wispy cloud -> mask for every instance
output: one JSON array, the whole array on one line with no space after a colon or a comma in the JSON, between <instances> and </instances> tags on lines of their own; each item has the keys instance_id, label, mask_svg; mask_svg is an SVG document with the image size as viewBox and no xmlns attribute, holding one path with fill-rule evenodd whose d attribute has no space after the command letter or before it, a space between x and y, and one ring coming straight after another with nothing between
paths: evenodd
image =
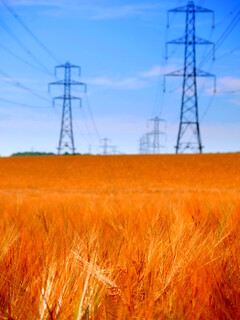
<instances>
[{"instance_id":1,"label":"wispy cloud","mask_svg":"<svg viewBox=\"0 0 240 320\"><path fill-rule=\"evenodd\" d=\"M52 7L59 7L62 1L60 0L49 0L51 1L43 0L12 0L8 2L10 3L10 5L15 7L28 6L35 6Z\"/></svg>"},{"instance_id":2,"label":"wispy cloud","mask_svg":"<svg viewBox=\"0 0 240 320\"><path fill-rule=\"evenodd\" d=\"M233 99L229 100L229 104L230 102L231 104L236 106L239 107L240 107L240 100L236 98L237 99ZM240 92L239 93L240 95Z\"/></svg>"},{"instance_id":3,"label":"wispy cloud","mask_svg":"<svg viewBox=\"0 0 240 320\"><path fill-rule=\"evenodd\" d=\"M239 78L228 76L229 77L224 77L217 79L217 83L216 90L217 95L223 95L235 93L239 93L240 95L240 78ZM212 95L212 89L208 88L205 90L205 94L208 95Z\"/></svg>"},{"instance_id":4,"label":"wispy cloud","mask_svg":"<svg viewBox=\"0 0 240 320\"><path fill-rule=\"evenodd\" d=\"M98 86L111 89L132 90L142 89L151 86L153 81L158 77L162 76L176 69L176 66L172 65L163 66L159 65L154 65L148 70L140 72L134 76L130 77L121 77L117 76L113 77L102 76L93 78L86 79L86 82L92 85ZM220 95L232 93L240 93L240 78L229 77L226 77L218 79L217 84L217 94ZM205 95L212 95L213 91L212 84L204 91ZM206 84L205 80L200 78L198 81L198 87L205 86Z\"/></svg>"},{"instance_id":5,"label":"wispy cloud","mask_svg":"<svg viewBox=\"0 0 240 320\"><path fill-rule=\"evenodd\" d=\"M93 13L92 14L92 19L96 20L109 19L115 19L133 17L138 17L150 14L156 13L156 10L162 7L158 4L148 3L143 3L141 4L134 4L103 6L88 6L89 12Z\"/></svg>"},{"instance_id":6,"label":"wispy cloud","mask_svg":"<svg viewBox=\"0 0 240 320\"><path fill-rule=\"evenodd\" d=\"M156 65L147 70L143 72L140 72L134 76L130 77L121 77L117 76L113 77L108 77L104 76L93 78L86 79L86 83L93 85L107 88L111 89L132 90L134 90L146 88L152 85L152 81L153 81L158 77L162 75L175 69L175 67L173 66L167 66L163 67L159 65Z\"/></svg>"},{"instance_id":7,"label":"wispy cloud","mask_svg":"<svg viewBox=\"0 0 240 320\"><path fill-rule=\"evenodd\" d=\"M140 76L144 78L152 78L160 76L165 74L171 72L176 69L176 67L172 65L163 66L157 65L155 65L150 69L144 72L140 73Z\"/></svg>"},{"instance_id":8,"label":"wispy cloud","mask_svg":"<svg viewBox=\"0 0 240 320\"><path fill-rule=\"evenodd\" d=\"M98 86L111 89L133 90L141 89L146 87L149 86L149 83L140 78L136 77L129 77L125 78L113 77L114 78L109 77L101 76L103 77L98 77L86 80L89 84Z\"/></svg>"},{"instance_id":9,"label":"wispy cloud","mask_svg":"<svg viewBox=\"0 0 240 320\"><path fill-rule=\"evenodd\" d=\"M240 92L240 78L233 77L227 76L229 77L224 77L219 79L218 82L218 89L219 93L227 93L233 91L239 90Z\"/></svg>"},{"instance_id":10,"label":"wispy cloud","mask_svg":"<svg viewBox=\"0 0 240 320\"><path fill-rule=\"evenodd\" d=\"M114 4L106 0L101 1L100 5L98 1L84 1L72 0L70 4L68 0L11 0L9 4L16 7L25 6L39 6L51 8L54 8L58 11L51 10L44 13L61 15L70 14L76 14L82 18L86 19L97 20L116 19L120 19L132 17L141 17L151 15L162 14L161 7L162 9L163 5L155 2L130 3L124 4Z\"/></svg>"}]
</instances>

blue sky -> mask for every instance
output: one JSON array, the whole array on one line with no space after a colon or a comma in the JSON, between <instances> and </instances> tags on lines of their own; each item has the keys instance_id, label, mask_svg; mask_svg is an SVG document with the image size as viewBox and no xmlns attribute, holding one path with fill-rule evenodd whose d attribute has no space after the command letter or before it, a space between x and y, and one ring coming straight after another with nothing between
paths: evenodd
<instances>
[{"instance_id":1,"label":"blue sky","mask_svg":"<svg viewBox=\"0 0 240 320\"><path fill-rule=\"evenodd\" d=\"M123 153L138 153L138 139L147 131L146 120L159 114L167 120L167 141L163 141L167 148L167 153L174 153L179 121L182 79L167 79L167 89L165 95L162 90L163 74L183 67L183 47L169 47L169 60L164 60L165 41L184 36L184 14L173 15L170 21L170 28L166 29L166 11L187 2L174 0L163 1L149 0L128 1L88 0L7 0L12 7L32 31L57 58L62 63L68 61L82 67L81 80L86 82L88 86L87 98L83 95L83 104L80 110L78 103L73 106L75 144L78 152L88 152L90 144L92 153L99 153L99 138L108 137ZM48 94L48 83L55 80L52 74L57 63L44 51L9 13L4 6L0 3L0 99L10 100L21 105L16 105L0 100L0 155L5 156L18 151L49 151L56 152L59 136L61 116L61 106L52 107L50 100L54 96L62 93L56 87ZM240 43L239 38L240 22L216 52L216 62L209 61L202 66L203 70L216 74L217 78L217 94L213 97L213 80L199 80L198 85L201 134L205 152L240 151ZM236 1L198 0L197 4L215 10L216 27L212 31L210 14L197 15L197 35L212 41L219 38L240 8ZM13 85L15 79L41 96L41 98ZM200 47L197 52L197 62L201 61L208 51ZM6 32L6 25L20 41L21 45ZM98 135L93 125L89 111L89 104L97 127ZM35 57L46 67L43 71L31 56ZM79 80L76 73L74 79Z\"/></svg>"}]
</instances>

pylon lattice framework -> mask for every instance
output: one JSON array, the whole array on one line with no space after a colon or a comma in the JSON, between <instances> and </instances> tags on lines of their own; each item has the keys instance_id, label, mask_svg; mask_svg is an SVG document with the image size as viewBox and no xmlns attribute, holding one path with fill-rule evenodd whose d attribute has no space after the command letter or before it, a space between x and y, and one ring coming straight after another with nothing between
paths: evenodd
<instances>
[{"instance_id":1,"label":"pylon lattice framework","mask_svg":"<svg viewBox=\"0 0 240 320\"><path fill-rule=\"evenodd\" d=\"M193 1L189 1L187 5L173 9L168 11L168 21L169 19L169 13L186 13L186 19L185 36L175 40L166 43L166 58L167 54L168 45L174 44L179 45L185 45L184 62L184 69L175 71L165 75L164 82L166 76L183 77L182 94L180 121L177 140L176 153L182 153L187 149L197 150L201 154L203 148L201 139L199 121L197 86L197 77L214 77L214 93L216 89L216 79L214 75L196 68L196 45L213 45L213 59L214 55L215 47L213 43L198 37L196 37L195 32L196 13L212 13L213 17L213 28L214 26L214 12L208 9L196 6ZM193 137L195 141L192 141Z\"/></svg>"},{"instance_id":2,"label":"pylon lattice framework","mask_svg":"<svg viewBox=\"0 0 240 320\"><path fill-rule=\"evenodd\" d=\"M70 153L74 154L75 152L74 138L73 134L72 111L72 100L76 100L80 101L80 107L81 105L81 98L71 94L71 86L80 86L84 87L84 91L86 92L86 84L82 82L76 81L71 79L71 70L76 68L79 72L80 77L81 70L79 66L73 65L67 62L65 64L55 67L55 74L56 76L56 71L60 68L64 69L64 80L60 80L49 84L49 90L51 85L63 85L64 89L64 93L62 96L54 97L53 100L53 106L56 100L63 100L62 115L60 135L58 147L58 155L65 151L65 153Z\"/></svg>"}]
</instances>

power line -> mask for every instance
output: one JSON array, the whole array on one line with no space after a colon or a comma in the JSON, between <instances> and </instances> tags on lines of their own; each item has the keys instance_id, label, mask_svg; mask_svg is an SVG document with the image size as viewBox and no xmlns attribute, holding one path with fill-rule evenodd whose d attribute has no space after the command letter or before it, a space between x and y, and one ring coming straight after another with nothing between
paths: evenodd
<instances>
[{"instance_id":1,"label":"power line","mask_svg":"<svg viewBox=\"0 0 240 320\"><path fill-rule=\"evenodd\" d=\"M233 30L236 25L234 23L233 25L230 29L230 30L227 34L226 32L232 24L232 23L239 14L240 10L238 13L231 22L229 26L228 26L220 37L218 41L216 42L215 51L216 53L216 48L217 50L222 43L223 43ZM213 95L210 100L204 111L202 116L201 121L204 119L210 108L214 100L215 96L216 95ZM203 61L206 60L205 63L209 58L206 59L206 57L201 61L200 65L201 65L205 62ZM230 54L234 53L235 50L231 50L230 53ZM211 53L211 51L210 51L207 56L210 57ZM224 54L226 55L221 56L221 58L222 58L228 54ZM239 21L238 19L237 24ZM226 34L225 36L223 35ZM203 86L202 89L203 91ZM233 93L232 91L231 93Z\"/></svg>"},{"instance_id":2,"label":"power line","mask_svg":"<svg viewBox=\"0 0 240 320\"><path fill-rule=\"evenodd\" d=\"M212 95L210 100L203 113L201 119L202 122L203 120L207 114L215 98L215 95Z\"/></svg>"},{"instance_id":3,"label":"power line","mask_svg":"<svg viewBox=\"0 0 240 320\"><path fill-rule=\"evenodd\" d=\"M223 93L228 94L236 94L240 93L240 89L236 89L238 90L232 90L223 92Z\"/></svg>"},{"instance_id":4,"label":"power line","mask_svg":"<svg viewBox=\"0 0 240 320\"><path fill-rule=\"evenodd\" d=\"M1 44L0 43L0 48L4 50L6 52L14 57L28 66L32 68L41 72L45 73L46 72L36 66L30 63L26 60L22 58L8 48Z\"/></svg>"},{"instance_id":5,"label":"power line","mask_svg":"<svg viewBox=\"0 0 240 320\"><path fill-rule=\"evenodd\" d=\"M35 62L36 63L43 69L45 73L52 76L52 74L50 70L32 53L25 45L15 34L3 21L0 17L0 25L9 35L19 46L20 47L24 50L26 54L32 58Z\"/></svg>"},{"instance_id":6,"label":"power line","mask_svg":"<svg viewBox=\"0 0 240 320\"><path fill-rule=\"evenodd\" d=\"M1 80L6 83L9 84L10 84L16 87L24 90L28 92L42 100L48 103L52 101L42 96L33 90L24 85L20 82L16 80L16 79L12 77L7 73L1 69L0 70L0 74L1 74L8 79L0 79Z\"/></svg>"},{"instance_id":7,"label":"power line","mask_svg":"<svg viewBox=\"0 0 240 320\"><path fill-rule=\"evenodd\" d=\"M22 19L10 5L8 1L6 0L1 0L1 1L6 8L10 13L16 20L25 30L38 44L50 57L58 63L60 63L59 59L57 58L56 57L46 46L31 30L24 22Z\"/></svg>"},{"instance_id":8,"label":"power line","mask_svg":"<svg viewBox=\"0 0 240 320\"><path fill-rule=\"evenodd\" d=\"M87 120L86 115L84 111L84 108L81 108L81 111L84 124L88 135L92 143L93 142L94 142L91 131L90 131Z\"/></svg>"},{"instance_id":9,"label":"power line","mask_svg":"<svg viewBox=\"0 0 240 320\"><path fill-rule=\"evenodd\" d=\"M236 11L240 6L240 4L236 5L235 7L231 9L229 13L220 21L216 24L216 28L217 27L221 25L231 17Z\"/></svg>"},{"instance_id":10,"label":"power line","mask_svg":"<svg viewBox=\"0 0 240 320\"><path fill-rule=\"evenodd\" d=\"M101 139L101 137L97 128L93 115L90 104L87 93L85 95L87 107L89 112L90 118L94 128L96 134L99 139Z\"/></svg>"},{"instance_id":11,"label":"power line","mask_svg":"<svg viewBox=\"0 0 240 320\"><path fill-rule=\"evenodd\" d=\"M240 10L239 10L234 17L230 23L219 38L216 42L215 47L215 52L220 47L229 36L235 28L240 21ZM210 58L213 52L213 48L212 50L210 50L203 60L200 62L199 67L200 67L206 63Z\"/></svg>"},{"instance_id":12,"label":"power line","mask_svg":"<svg viewBox=\"0 0 240 320\"><path fill-rule=\"evenodd\" d=\"M18 106L23 107L34 109L42 109L40 108L47 109L45 108L49 109L49 107L39 106L35 106L22 103L20 103L10 100L4 98L0 98L0 101L6 102L6 103Z\"/></svg>"},{"instance_id":13,"label":"power line","mask_svg":"<svg viewBox=\"0 0 240 320\"><path fill-rule=\"evenodd\" d=\"M227 56L240 52L240 46L236 47L236 48L229 51L218 57L218 61L219 60L226 57Z\"/></svg>"}]
</instances>

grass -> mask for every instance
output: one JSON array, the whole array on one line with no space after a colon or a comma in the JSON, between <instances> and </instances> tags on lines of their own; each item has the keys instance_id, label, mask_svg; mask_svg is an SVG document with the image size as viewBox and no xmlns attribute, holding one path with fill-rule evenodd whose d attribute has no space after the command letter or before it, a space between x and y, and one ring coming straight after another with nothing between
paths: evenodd
<instances>
[{"instance_id":1,"label":"grass","mask_svg":"<svg viewBox=\"0 0 240 320\"><path fill-rule=\"evenodd\" d=\"M6 158L0 159L0 300L0 319L188 319L240 319L240 154L228 154L227 155L175 156L66 157Z\"/></svg>"}]
</instances>

